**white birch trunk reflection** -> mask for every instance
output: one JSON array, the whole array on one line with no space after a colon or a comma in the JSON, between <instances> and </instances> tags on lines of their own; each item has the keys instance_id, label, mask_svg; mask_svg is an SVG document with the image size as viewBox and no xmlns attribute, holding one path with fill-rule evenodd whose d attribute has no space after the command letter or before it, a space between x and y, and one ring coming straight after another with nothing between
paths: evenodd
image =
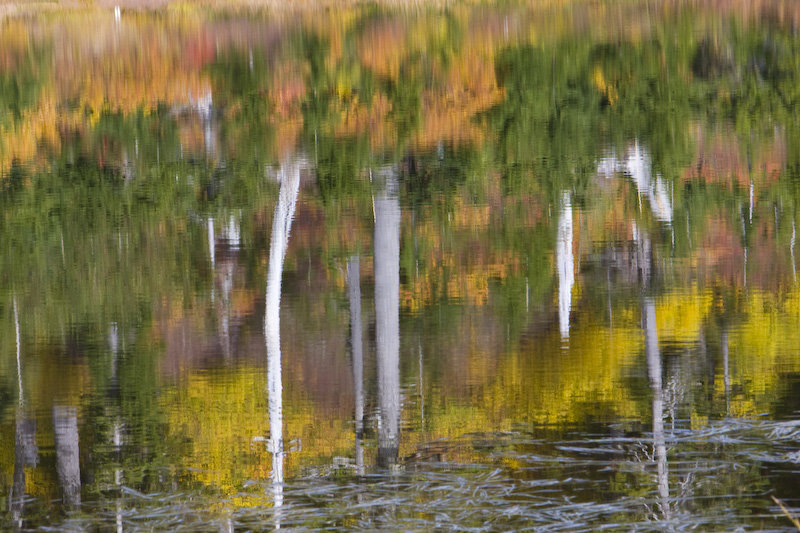
<instances>
[{"instance_id":1,"label":"white birch trunk reflection","mask_svg":"<svg viewBox=\"0 0 800 533\"><path fill-rule=\"evenodd\" d=\"M23 519L26 483L25 466L35 466L38 462L38 449L35 442L36 421L25 417L24 404L24 396L21 359L21 344L18 309L15 297L13 303L16 343L16 354L18 385L18 402L15 425L15 443L13 479L9 497L11 516L14 527L20 529L23 525Z\"/></svg>"},{"instance_id":2,"label":"white birch trunk reflection","mask_svg":"<svg viewBox=\"0 0 800 533\"><path fill-rule=\"evenodd\" d=\"M280 190L273 221L266 289L265 327L265 341L267 353L267 378L270 433L268 444L269 450L272 454L272 470L271 477L275 509L281 508L283 502L283 465L284 453L282 403L282 375L281 370L280 317L281 279L285 255L288 247L289 235L299 189L300 163L293 159L283 162L278 175Z\"/></svg>"},{"instance_id":3,"label":"white birch trunk reflection","mask_svg":"<svg viewBox=\"0 0 800 533\"><path fill-rule=\"evenodd\" d=\"M355 401L355 458L357 475L364 475L364 451L362 446L363 432L364 402L363 379L363 353L361 313L360 268L358 256L353 256L348 260L347 267L348 290L350 311L352 357Z\"/></svg>"},{"instance_id":4,"label":"white birch trunk reflection","mask_svg":"<svg viewBox=\"0 0 800 533\"><path fill-rule=\"evenodd\" d=\"M792 257L792 277L794 278L794 282L797 283L797 262L794 257L794 247L795 241L797 237L797 227L792 219L792 241L789 247L789 253Z\"/></svg>"},{"instance_id":5,"label":"white birch trunk reflection","mask_svg":"<svg viewBox=\"0 0 800 533\"><path fill-rule=\"evenodd\" d=\"M16 354L18 385L18 405L16 417L15 438L15 458L13 478L11 493L9 497L11 514L16 527L21 528L24 503L25 481L25 451L24 430L22 422L24 401L21 368L21 351L19 321L17 303L15 296L13 301L16 341Z\"/></svg>"},{"instance_id":6,"label":"white birch trunk reflection","mask_svg":"<svg viewBox=\"0 0 800 533\"><path fill-rule=\"evenodd\" d=\"M110 386L113 390L119 387L118 373L120 349L120 328L116 322L112 322L109 326L109 330L107 338L108 345L111 355L111 371ZM115 450L119 451L123 443L123 425L122 418L117 414L114 422L111 443ZM121 492L118 492L118 496L115 503L115 523L117 533L123 533L122 505L120 497ZM121 467L116 466L114 473L115 484L118 491L121 491L123 478L123 471Z\"/></svg>"},{"instance_id":7,"label":"white birch trunk reflection","mask_svg":"<svg viewBox=\"0 0 800 533\"><path fill-rule=\"evenodd\" d=\"M625 169L631 176L638 190L639 194L647 196L654 216L657 220L670 224L672 220L672 206L665 182L660 175L652 176L651 163L647 150L641 148L637 140L625 163Z\"/></svg>"},{"instance_id":8,"label":"white birch trunk reflection","mask_svg":"<svg viewBox=\"0 0 800 533\"><path fill-rule=\"evenodd\" d=\"M212 271L215 269L215 238L214 221L213 217L209 217L207 221L207 226L209 253Z\"/></svg>"},{"instance_id":9,"label":"white birch trunk reflection","mask_svg":"<svg viewBox=\"0 0 800 533\"><path fill-rule=\"evenodd\" d=\"M663 518L668 520L670 518L667 452L664 431L664 398L662 382L662 366L658 342L656 319L655 303L653 299L647 298L643 303L643 324L645 332L645 350L648 367L648 374L653 395L652 408L654 453L657 464L657 481L659 504Z\"/></svg>"},{"instance_id":10,"label":"white birch trunk reflection","mask_svg":"<svg viewBox=\"0 0 800 533\"><path fill-rule=\"evenodd\" d=\"M35 442L36 423L35 419L26 418L21 407L17 412L15 428L15 439L14 466L12 486L9 496L11 516L15 528L22 529L26 486L26 475L25 470L26 466L36 466L38 462L38 449Z\"/></svg>"},{"instance_id":11,"label":"white birch trunk reflection","mask_svg":"<svg viewBox=\"0 0 800 533\"><path fill-rule=\"evenodd\" d=\"M123 426L121 418L117 418L114 427L112 444L116 450L119 450L123 443L123 437L122 430ZM116 506L115 522L117 533L123 533L122 504L121 499L118 497L116 501ZM118 490L121 491L123 479L123 469L119 467L115 469L115 484Z\"/></svg>"},{"instance_id":12,"label":"white birch trunk reflection","mask_svg":"<svg viewBox=\"0 0 800 533\"><path fill-rule=\"evenodd\" d=\"M726 407L726 416L730 414L730 382L729 359L729 352L728 333L727 328L724 328L722 332L721 341L723 368L724 392Z\"/></svg>"},{"instance_id":13,"label":"white birch trunk reflection","mask_svg":"<svg viewBox=\"0 0 800 533\"><path fill-rule=\"evenodd\" d=\"M17 375L18 379L18 401L20 408L24 404L23 383L21 365L21 343L18 308L16 297L13 298L13 307L15 326L16 348Z\"/></svg>"},{"instance_id":14,"label":"white birch trunk reflection","mask_svg":"<svg viewBox=\"0 0 800 533\"><path fill-rule=\"evenodd\" d=\"M52 411L55 439L57 473L62 492L62 500L66 506L75 507L81 504L81 486L79 456L79 438L77 422L77 408L69 406L54 406Z\"/></svg>"},{"instance_id":15,"label":"white birch trunk reflection","mask_svg":"<svg viewBox=\"0 0 800 533\"><path fill-rule=\"evenodd\" d=\"M645 195L649 202L652 213L656 219L667 224L671 224L673 217L672 203L665 181L659 173L653 178L652 171L652 165L648 151L640 146L637 140L628 152L624 160L617 159L615 155L599 160L597 167L597 173L602 176L609 177L618 172L623 172L629 175L636 186L640 198Z\"/></svg>"},{"instance_id":16,"label":"white birch trunk reflection","mask_svg":"<svg viewBox=\"0 0 800 533\"><path fill-rule=\"evenodd\" d=\"M22 527L22 517L24 510L25 478L25 445L23 424L20 409L17 414L15 433L15 445L14 468L12 485L9 497L11 515L14 526L18 529Z\"/></svg>"},{"instance_id":17,"label":"white birch trunk reflection","mask_svg":"<svg viewBox=\"0 0 800 533\"><path fill-rule=\"evenodd\" d=\"M399 199L397 195L397 174L395 168L386 168L379 173L383 180L383 189L374 199L375 221L374 249L375 293L377 355L379 423L378 464L382 467L388 467L396 463L399 449L400 392L399 381L399 262L400 210Z\"/></svg>"},{"instance_id":18,"label":"white birch trunk reflection","mask_svg":"<svg viewBox=\"0 0 800 533\"><path fill-rule=\"evenodd\" d=\"M652 279L652 245L649 235L645 232L640 233L635 221L631 220L632 237L636 245L636 267L639 277L639 281L643 287L649 287Z\"/></svg>"},{"instance_id":19,"label":"white birch trunk reflection","mask_svg":"<svg viewBox=\"0 0 800 533\"><path fill-rule=\"evenodd\" d=\"M556 257L559 285L559 323L561 336L565 339L569 337L571 298L572 290L574 283L573 225L573 216L570 193L566 190L562 196L562 205L559 218L556 248Z\"/></svg>"}]
</instances>

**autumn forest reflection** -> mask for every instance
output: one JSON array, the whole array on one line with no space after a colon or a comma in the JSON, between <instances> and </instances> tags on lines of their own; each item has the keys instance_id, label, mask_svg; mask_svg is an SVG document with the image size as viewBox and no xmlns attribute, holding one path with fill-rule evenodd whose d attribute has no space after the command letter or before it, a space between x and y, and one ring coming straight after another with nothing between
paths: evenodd
<instances>
[{"instance_id":1,"label":"autumn forest reflection","mask_svg":"<svg viewBox=\"0 0 800 533\"><path fill-rule=\"evenodd\" d=\"M22 530L50 527L97 529L502 529L733 529L780 530L790 524L770 496L796 509L800 297L795 252L800 170L798 9L789 3L763 2L629 2L611 9L601 2L577 6L454 6L414 13L375 6L285 16L256 11L225 13L187 5L158 11L83 9L0 19L0 373L0 528Z\"/></svg>"}]
</instances>

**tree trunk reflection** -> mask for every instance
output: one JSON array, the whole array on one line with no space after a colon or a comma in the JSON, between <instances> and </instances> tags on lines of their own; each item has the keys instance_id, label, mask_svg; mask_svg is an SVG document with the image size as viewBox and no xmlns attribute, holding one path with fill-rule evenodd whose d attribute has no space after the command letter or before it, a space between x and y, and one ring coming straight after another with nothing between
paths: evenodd
<instances>
[{"instance_id":1,"label":"tree trunk reflection","mask_svg":"<svg viewBox=\"0 0 800 533\"><path fill-rule=\"evenodd\" d=\"M559 286L559 320L561 337L566 340L569 336L571 300L574 277L573 228L573 215L570 192L565 191L562 196L562 205L558 223L558 232L556 246L556 256Z\"/></svg>"},{"instance_id":2,"label":"tree trunk reflection","mask_svg":"<svg viewBox=\"0 0 800 533\"><path fill-rule=\"evenodd\" d=\"M659 504L663 518L668 520L670 518L667 452L664 431L664 396L662 382L662 365L658 342L655 303L652 298L647 298L643 303L643 319L645 335L645 348L650 384L653 395L652 406L654 453L657 464L657 481Z\"/></svg>"},{"instance_id":3,"label":"tree trunk reflection","mask_svg":"<svg viewBox=\"0 0 800 533\"><path fill-rule=\"evenodd\" d=\"M278 175L280 186L279 197L274 216L272 230L266 287L265 332L265 341L267 353L267 378L269 419L270 429L268 446L272 456L272 470L271 477L275 509L283 505L283 464L284 452L282 402L282 389L280 327L281 276L299 189L300 165L296 160L290 159L283 163Z\"/></svg>"},{"instance_id":4,"label":"tree trunk reflection","mask_svg":"<svg viewBox=\"0 0 800 533\"><path fill-rule=\"evenodd\" d=\"M349 298L351 333L352 359L355 402L355 451L356 471L358 475L364 475L364 451L362 446L363 432L364 402L363 379L363 352L361 316L360 268L358 256L353 256L348 260L347 267L348 292Z\"/></svg>"},{"instance_id":5,"label":"tree trunk reflection","mask_svg":"<svg viewBox=\"0 0 800 533\"><path fill-rule=\"evenodd\" d=\"M397 462L399 446L400 394L399 379L399 265L400 211L399 199L397 195L397 171L393 168L388 168L380 172L383 182L383 190L374 197L375 223L374 242L375 298L377 350L378 402L380 414L379 425L378 461L379 467L389 467Z\"/></svg>"},{"instance_id":6,"label":"tree trunk reflection","mask_svg":"<svg viewBox=\"0 0 800 533\"><path fill-rule=\"evenodd\" d=\"M81 504L81 486L79 456L79 437L77 421L77 408L70 406L54 406L52 410L55 439L56 458L58 479L62 490L62 499L64 504L69 507L75 507Z\"/></svg>"}]
</instances>

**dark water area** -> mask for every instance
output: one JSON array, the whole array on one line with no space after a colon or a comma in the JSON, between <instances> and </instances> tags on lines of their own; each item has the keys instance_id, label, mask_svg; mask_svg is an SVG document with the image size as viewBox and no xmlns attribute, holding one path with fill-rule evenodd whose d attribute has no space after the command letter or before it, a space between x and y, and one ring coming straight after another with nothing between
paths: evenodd
<instances>
[{"instance_id":1,"label":"dark water area","mask_svg":"<svg viewBox=\"0 0 800 533\"><path fill-rule=\"evenodd\" d=\"M383 530L426 531L791 531L800 503L800 298L795 251L800 193L800 8L789 2L715 2L569 3L566 7L460 6L416 12L367 7L283 16L205 11L188 5L158 11L77 10L2 19L0 30L0 530L112 531Z\"/></svg>"}]
</instances>

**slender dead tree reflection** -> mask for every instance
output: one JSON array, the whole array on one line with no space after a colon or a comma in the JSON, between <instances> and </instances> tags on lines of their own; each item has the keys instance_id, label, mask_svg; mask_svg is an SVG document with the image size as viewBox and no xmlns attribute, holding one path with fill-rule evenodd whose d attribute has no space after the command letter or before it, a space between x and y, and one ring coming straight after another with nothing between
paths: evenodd
<instances>
[{"instance_id":1,"label":"slender dead tree reflection","mask_svg":"<svg viewBox=\"0 0 800 533\"><path fill-rule=\"evenodd\" d=\"M559 319L560 331L562 339L569 338L571 299L575 276L574 271L573 236L573 216L570 192L565 191L562 196L562 205L559 217L556 247L556 257L559 286Z\"/></svg>"},{"instance_id":2,"label":"slender dead tree reflection","mask_svg":"<svg viewBox=\"0 0 800 533\"><path fill-rule=\"evenodd\" d=\"M727 327L723 327L721 338L722 361L723 365L724 392L726 409L726 416L730 416L730 383L729 360L729 347Z\"/></svg>"},{"instance_id":3,"label":"slender dead tree reflection","mask_svg":"<svg viewBox=\"0 0 800 533\"><path fill-rule=\"evenodd\" d=\"M78 507L81 502L81 487L79 453L79 437L77 421L77 409L72 406L53 406L52 411L55 439L57 473L62 492L62 502L69 507Z\"/></svg>"},{"instance_id":4,"label":"slender dead tree reflection","mask_svg":"<svg viewBox=\"0 0 800 533\"><path fill-rule=\"evenodd\" d=\"M364 452L362 444L363 434L364 401L363 380L363 336L361 318L360 264L358 255L348 259L347 268L348 291L350 312L352 359L355 400L355 451L356 471L357 475L364 475Z\"/></svg>"},{"instance_id":5,"label":"slender dead tree reflection","mask_svg":"<svg viewBox=\"0 0 800 533\"><path fill-rule=\"evenodd\" d=\"M20 408L24 404L23 385L21 362L21 344L18 307L16 298L14 295L13 302L13 309L15 326L16 348L17 375L18 379L18 400Z\"/></svg>"},{"instance_id":6,"label":"slender dead tree reflection","mask_svg":"<svg viewBox=\"0 0 800 533\"><path fill-rule=\"evenodd\" d=\"M15 439L15 457L12 487L9 498L12 517L15 527L22 528L22 516L24 509L25 477L25 445L23 429L23 410L24 400L22 382L20 334L18 312L16 296L13 301L16 341L16 354L18 385L18 404L16 416Z\"/></svg>"},{"instance_id":7,"label":"slender dead tree reflection","mask_svg":"<svg viewBox=\"0 0 800 533\"><path fill-rule=\"evenodd\" d=\"M645 335L645 350L648 367L648 374L653 395L652 406L654 453L657 464L657 481L659 504L662 516L666 521L670 518L667 452L664 431L664 395L662 383L662 363L659 350L656 320L655 301L651 298L646 298L642 304L643 324Z\"/></svg>"},{"instance_id":8,"label":"slender dead tree reflection","mask_svg":"<svg viewBox=\"0 0 800 533\"><path fill-rule=\"evenodd\" d=\"M216 265L215 258L215 246L216 244L215 239L214 218L210 216L207 220L207 235L209 250L210 261L211 265L212 271L214 270ZM214 294L212 286L212 301Z\"/></svg>"},{"instance_id":9,"label":"slender dead tree reflection","mask_svg":"<svg viewBox=\"0 0 800 533\"><path fill-rule=\"evenodd\" d=\"M18 387L18 402L15 426L15 446L13 479L9 498L11 517L15 528L20 530L23 526L23 519L26 483L25 466L36 466L38 459L38 449L35 442L36 423L34 419L26 418L24 406L24 395L22 375L21 352L21 344L18 309L15 297L13 303L16 340L16 352Z\"/></svg>"},{"instance_id":10,"label":"slender dead tree reflection","mask_svg":"<svg viewBox=\"0 0 800 533\"><path fill-rule=\"evenodd\" d=\"M38 449L35 443L36 420L25 417L21 408L17 414L15 428L15 442L14 465L12 487L9 495L11 516L14 528L19 529L23 528L24 507L26 487L26 475L25 470L26 466L36 466L38 462Z\"/></svg>"},{"instance_id":11,"label":"slender dead tree reflection","mask_svg":"<svg viewBox=\"0 0 800 533\"><path fill-rule=\"evenodd\" d=\"M633 230L633 239L636 245L636 256L635 260L637 273L640 283L643 288L649 287L653 276L653 267L652 263L653 259L652 248L650 237L646 232L640 232L634 221L632 222Z\"/></svg>"},{"instance_id":12,"label":"slender dead tree reflection","mask_svg":"<svg viewBox=\"0 0 800 533\"><path fill-rule=\"evenodd\" d=\"M283 436L281 352L280 341L280 307L282 270L287 249L291 225L295 210L300 180L300 164L296 159L291 158L282 164L277 177L280 185L279 196L274 215L267 275L265 321L264 329L267 354L267 379L270 432L268 447L272 455L272 469L271 478L275 509L279 509L283 503L283 462L285 454ZM276 527L280 528L279 518Z\"/></svg>"},{"instance_id":13,"label":"slender dead tree reflection","mask_svg":"<svg viewBox=\"0 0 800 533\"><path fill-rule=\"evenodd\" d=\"M790 243L790 252L792 268L793 276L794 283L797 283L797 276L795 255L794 251L796 240L796 225L794 219L792 222L792 235Z\"/></svg>"},{"instance_id":14,"label":"slender dead tree reflection","mask_svg":"<svg viewBox=\"0 0 800 533\"><path fill-rule=\"evenodd\" d=\"M397 170L393 167L387 167L378 172L378 183L382 183L382 189L373 199L375 215L374 248L375 292L377 356L379 421L378 466L389 467L397 462L399 447L400 396L399 377L399 266L400 208L397 191L398 185Z\"/></svg>"}]
</instances>

